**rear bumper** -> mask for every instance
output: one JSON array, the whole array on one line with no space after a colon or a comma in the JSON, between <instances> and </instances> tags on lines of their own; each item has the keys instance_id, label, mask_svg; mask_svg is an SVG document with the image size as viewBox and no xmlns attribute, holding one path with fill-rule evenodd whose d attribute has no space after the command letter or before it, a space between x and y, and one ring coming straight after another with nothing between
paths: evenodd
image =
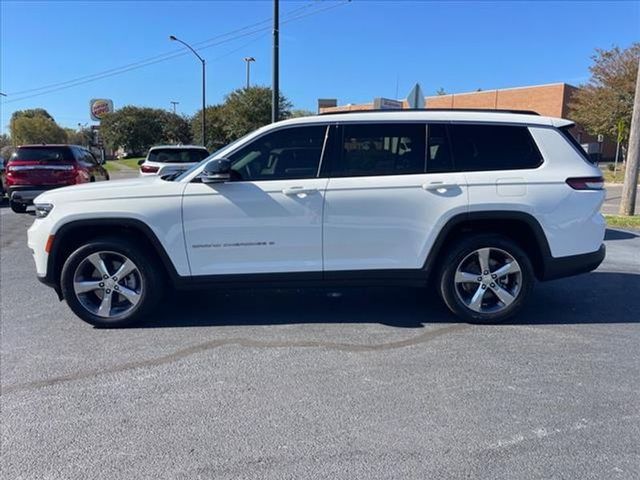
<instances>
[{"instance_id":1,"label":"rear bumper","mask_svg":"<svg viewBox=\"0 0 640 480\"><path fill-rule=\"evenodd\" d=\"M603 243L598 250L590 253L564 257L548 257L544 263L544 271L541 280L545 281L586 273L596 269L604 260L606 253L606 248Z\"/></svg>"},{"instance_id":2,"label":"rear bumper","mask_svg":"<svg viewBox=\"0 0 640 480\"><path fill-rule=\"evenodd\" d=\"M68 185L42 186L21 186L16 186L8 187L8 196L11 201L18 203L30 205L37 196L47 191L63 187Z\"/></svg>"}]
</instances>

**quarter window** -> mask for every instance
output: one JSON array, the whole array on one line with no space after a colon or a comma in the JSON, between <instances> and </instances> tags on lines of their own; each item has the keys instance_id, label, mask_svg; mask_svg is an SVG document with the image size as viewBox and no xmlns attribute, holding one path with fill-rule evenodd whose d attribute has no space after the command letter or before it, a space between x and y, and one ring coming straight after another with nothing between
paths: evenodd
<instances>
[{"instance_id":1,"label":"quarter window","mask_svg":"<svg viewBox=\"0 0 640 480\"><path fill-rule=\"evenodd\" d=\"M535 168L541 164L542 158L527 128L522 126L450 124L449 130L456 170L463 171L477 171L523 169Z\"/></svg>"},{"instance_id":2,"label":"quarter window","mask_svg":"<svg viewBox=\"0 0 640 480\"><path fill-rule=\"evenodd\" d=\"M232 179L238 181L273 180L313 178L317 176L327 126L308 126L280 130L270 133L259 138L228 157L232 164Z\"/></svg>"},{"instance_id":3,"label":"quarter window","mask_svg":"<svg viewBox=\"0 0 640 480\"><path fill-rule=\"evenodd\" d=\"M424 173L425 163L425 124L377 124L344 125L342 138L339 148L340 152L337 163L332 168L332 175L337 177L356 176L395 175Z\"/></svg>"}]
</instances>

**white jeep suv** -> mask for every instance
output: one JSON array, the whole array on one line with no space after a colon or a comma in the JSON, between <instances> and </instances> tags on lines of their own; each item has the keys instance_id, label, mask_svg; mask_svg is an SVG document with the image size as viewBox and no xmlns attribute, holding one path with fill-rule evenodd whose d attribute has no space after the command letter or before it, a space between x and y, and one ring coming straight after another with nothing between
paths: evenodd
<instances>
[{"instance_id":1,"label":"white jeep suv","mask_svg":"<svg viewBox=\"0 0 640 480\"><path fill-rule=\"evenodd\" d=\"M461 318L473 322L498 322L520 311L535 282L592 271L603 261L605 222L599 211L605 195L600 170L590 163L570 132L571 121L519 112L422 110L333 114L282 121L262 128L224 148L176 178L156 176L58 189L36 197L37 217L28 235L39 279L52 287L79 317L97 326L119 326L144 318L162 297L163 287L183 288L207 285L225 289L245 285L288 286L352 283L418 285L435 282L446 305Z\"/></svg>"}]
</instances>

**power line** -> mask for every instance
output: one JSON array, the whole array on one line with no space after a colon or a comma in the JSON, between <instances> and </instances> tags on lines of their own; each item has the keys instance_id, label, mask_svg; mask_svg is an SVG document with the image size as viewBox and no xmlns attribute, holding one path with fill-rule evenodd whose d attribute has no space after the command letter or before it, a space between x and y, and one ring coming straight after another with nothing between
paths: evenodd
<instances>
[{"instance_id":1,"label":"power line","mask_svg":"<svg viewBox=\"0 0 640 480\"><path fill-rule=\"evenodd\" d=\"M145 64L152 61L165 58L169 59L187 54L183 49L171 51L167 52L142 59L132 63L99 72L78 77L68 80L39 87L8 93L12 96L44 90L64 85L91 78L96 77L122 70L128 71L129 68ZM223 38L263 24L268 24L269 19L266 19L252 24L194 43L194 47L198 48L220 38ZM291 15L296 12L309 7L311 5L304 5L291 11L288 15Z\"/></svg>"},{"instance_id":2,"label":"power line","mask_svg":"<svg viewBox=\"0 0 640 480\"><path fill-rule=\"evenodd\" d=\"M26 95L16 98L11 98L2 102L5 104L12 103L59 91L128 72L134 70L166 61L184 55L189 52L182 52L168 53L158 55L120 67L62 82L43 87L15 92L10 95L15 95L21 93L40 91L31 95ZM253 26L257 26L270 21L270 18L242 28L195 43L194 45L199 46L199 50L203 50L262 32L270 30L271 26L269 25L246 32L237 35L220 41L211 43L215 39L228 36L232 33L237 32L241 32ZM296 8L287 14L288 18L280 23L287 23L318 14L349 3L349 0L326 7L313 10L309 12L293 15L296 12L309 8L311 4ZM260 35L248 43L251 43L265 35Z\"/></svg>"}]
</instances>

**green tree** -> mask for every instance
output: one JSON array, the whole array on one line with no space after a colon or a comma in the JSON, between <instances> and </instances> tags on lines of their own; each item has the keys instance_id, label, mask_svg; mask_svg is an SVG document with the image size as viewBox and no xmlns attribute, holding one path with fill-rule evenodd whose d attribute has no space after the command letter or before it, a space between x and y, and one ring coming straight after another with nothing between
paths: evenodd
<instances>
[{"instance_id":1,"label":"green tree","mask_svg":"<svg viewBox=\"0 0 640 480\"><path fill-rule=\"evenodd\" d=\"M590 67L591 77L588 83L580 86L579 90L575 93L569 105L571 117L585 127L588 132L593 135L602 134L615 138L620 134L621 140L626 142L630 127L638 65L640 57L640 43L634 43L629 48L623 49L615 47L610 50L597 49L592 57L593 63Z\"/></svg>"},{"instance_id":2,"label":"green tree","mask_svg":"<svg viewBox=\"0 0 640 480\"><path fill-rule=\"evenodd\" d=\"M315 115L315 113L309 110L303 109L295 109L290 111L290 118L297 118L302 117L311 116Z\"/></svg>"},{"instance_id":3,"label":"green tree","mask_svg":"<svg viewBox=\"0 0 640 480\"><path fill-rule=\"evenodd\" d=\"M122 148L137 155L144 153L148 148L163 141L164 126L163 119L166 112L162 110L143 107L127 106L105 116L101 121L101 134L106 145L113 149Z\"/></svg>"},{"instance_id":4,"label":"green tree","mask_svg":"<svg viewBox=\"0 0 640 480\"><path fill-rule=\"evenodd\" d=\"M41 108L37 108L35 109L30 109L15 111L12 115L11 120L15 119L19 117L23 117L32 118L38 116L43 116L53 121L54 119L45 109Z\"/></svg>"},{"instance_id":5,"label":"green tree","mask_svg":"<svg viewBox=\"0 0 640 480\"><path fill-rule=\"evenodd\" d=\"M271 123L271 102L272 92L269 87L253 86L249 88L243 88L235 90L228 94L222 107L223 119L223 127L229 140L234 140L258 128ZM288 99L281 95L279 101L280 118L285 119L290 117L292 104Z\"/></svg>"},{"instance_id":6,"label":"green tree","mask_svg":"<svg viewBox=\"0 0 640 480\"><path fill-rule=\"evenodd\" d=\"M164 142L171 143L180 143L187 144L192 141L191 125L189 119L174 113L163 111L162 116L162 123L163 127L162 138Z\"/></svg>"},{"instance_id":7,"label":"green tree","mask_svg":"<svg viewBox=\"0 0 640 480\"><path fill-rule=\"evenodd\" d=\"M151 146L163 143L191 143L192 136L188 119L164 110L144 107L126 106L104 117L101 122L101 134L106 145L114 149L121 147L128 151L138 155L144 153Z\"/></svg>"},{"instance_id":8,"label":"green tree","mask_svg":"<svg viewBox=\"0 0 640 480\"><path fill-rule=\"evenodd\" d=\"M1 149L8 146L13 146L12 141L9 135L5 134L0 134L0 149Z\"/></svg>"},{"instance_id":9,"label":"green tree","mask_svg":"<svg viewBox=\"0 0 640 480\"><path fill-rule=\"evenodd\" d=\"M230 142L223 127L223 113L221 105L206 106L206 140L204 144L211 151L216 150ZM202 144L202 110L198 110L191 119L191 129L194 143L199 145Z\"/></svg>"},{"instance_id":10,"label":"green tree","mask_svg":"<svg viewBox=\"0 0 640 480\"><path fill-rule=\"evenodd\" d=\"M66 143L67 139L67 135L64 129L60 127L46 110L42 109L31 109L33 110L15 111L11 117L9 126L12 140L15 145L37 143Z\"/></svg>"},{"instance_id":11,"label":"green tree","mask_svg":"<svg viewBox=\"0 0 640 480\"><path fill-rule=\"evenodd\" d=\"M64 129L67 134L67 140L69 144L78 145L89 147L93 141L91 129L85 128L80 130L76 130L71 128L66 128Z\"/></svg>"},{"instance_id":12,"label":"green tree","mask_svg":"<svg viewBox=\"0 0 640 480\"><path fill-rule=\"evenodd\" d=\"M440 96L447 95L447 93L444 88L441 87L436 91L436 95Z\"/></svg>"}]
</instances>

